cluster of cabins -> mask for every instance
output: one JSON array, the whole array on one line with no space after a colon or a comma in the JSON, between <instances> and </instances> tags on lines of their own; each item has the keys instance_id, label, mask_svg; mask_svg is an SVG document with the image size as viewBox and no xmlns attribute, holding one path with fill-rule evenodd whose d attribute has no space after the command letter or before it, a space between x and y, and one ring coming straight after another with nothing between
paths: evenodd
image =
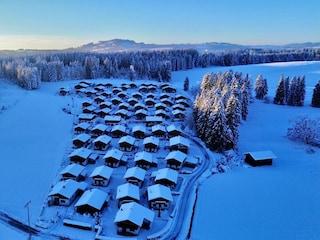
<instances>
[{"instance_id":1,"label":"cluster of cabins","mask_svg":"<svg viewBox=\"0 0 320 240\"><path fill-rule=\"evenodd\" d=\"M73 148L68 157L70 164L60 172L60 181L54 185L49 194L49 205L70 206L74 201L75 211L81 214L89 214L94 215L101 212L116 198L118 209L114 219L118 234L129 235L138 235L141 228L150 229L155 215L154 209L160 217L161 211L169 209L170 204L173 200L172 190L176 188L178 181L179 170L184 167L193 168L197 166L198 159L188 154L190 146L189 140L184 136L180 128L180 123L185 117L189 102L187 98L180 94L176 94L176 89L168 84L143 84L139 86L133 83L114 86L109 83L92 84L87 82L80 82L73 90L83 99L81 112L78 116L78 120L74 128ZM122 185L111 187L113 172L123 168ZM158 160L162 158L165 163L165 167L159 168ZM60 95L70 94L70 90L60 89ZM160 151L166 155L158 156Z\"/></svg>"}]
</instances>

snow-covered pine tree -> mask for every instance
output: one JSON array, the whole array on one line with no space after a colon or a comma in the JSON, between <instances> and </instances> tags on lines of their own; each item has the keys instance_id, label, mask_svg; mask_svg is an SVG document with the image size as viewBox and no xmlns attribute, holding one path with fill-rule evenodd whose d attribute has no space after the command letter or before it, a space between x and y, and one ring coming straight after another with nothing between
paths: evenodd
<instances>
[{"instance_id":1,"label":"snow-covered pine tree","mask_svg":"<svg viewBox=\"0 0 320 240\"><path fill-rule=\"evenodd\" d=\"M189 89L189 78L187 77L186 76L183 87L184 91L188 91Z\"/></svg>"},{"instance_id":2,"label":"snow-covered pine tree","mask_svg":"<svg viewBox=\"0 0 320 240\"><path fill-rule=\"evenodd\" d=\"M252 97L250 93L251 89L251 81L247 74L246 77L243 79L242 84L240 88L241 100L241 116L243 120L247 120L249 102L251 101L251 97Z\"/></svg>"},{"instance_id":3,"label":"snow-covered pine tree","mask_svg":"<svg viewBox=\"0 0 320 240\"><path fill-rule=\"evenodd\" d=\"M315 107L320 108L320 79L317 84L315 86L313 90L312 100L311 103L312 107Z\"/></svg>"},{"instance_id":4,"label":"snow-covered pine tree","mask_svg":"<svg viewBox=\"0 0 320 240\"><path fill-rule=\"evenodd\" d=\"M291 106L295 106L296 100L297 85L297 81L296 76L293 76L290 82L289 90L288 101L287 99L287 104Z\"/></svg>"},{"instance_id":5,"label":"snow-covered pine tree","mask_svg":"<svg viewBox=\"0 0 320 240\"><path fill-rule=\"evenodd\" d=\"M305 93L305 77L303 74L302 76L298 78L297 85L298 83L297 90L297 95L296 99L297 97L296 105L298 106L302 106L304 105Z\"/></svg>"},{"instance_id":6,"label":"snow-covered pine tree","mask_svg":"<svg viewBox=\"0 0 320 240\"><path fill-rule=\"evenodd\" d=\"M285 87L284 78L282 74L281 77L280 77L276 91L276 94L274 98L274 103L277 104L284 105L285 103Z\"/></svg>"},{"instance_id":7,"label":"snow-covered pine tree","mask_svg":"<svg viewBox=\"0 0 320 240\"><path fill-rule=\"evenodd\" d=\"M230 129L232 134L232 145L235 146L237 142L239 135L238 131L238 127L241 121L241 106L239 90L238 89L234 89L230 95L229 100L228 98L227 104L225 110L226 114L227 122L226 122Z\"/></svg>"},{"instance_id":8,"label":"snow-covered pine tree","mask_svg":"<svg viewBox=\"0 0 320 240\"><path fill-rule=\"evenodd\" d=\"M262 99L266 96L268 91L267 81L265 78L264 80L261 74L259 76L258 74L257 80L256 78L254 89L256 94L256 98L258 99Z\"/></svg>"},{"instance_id":9,"label":"snow-covered pine tree","mask_svg":"<svg viewBox=\"0 0 320 240\"><path fill-rule=\"evenodd\" d=\"M288 100L290 92L290 83L289 76L287 76L284 81L284 85L285 97L285 104L289 103L288 102Z\"/></svg>"}]
</instances>

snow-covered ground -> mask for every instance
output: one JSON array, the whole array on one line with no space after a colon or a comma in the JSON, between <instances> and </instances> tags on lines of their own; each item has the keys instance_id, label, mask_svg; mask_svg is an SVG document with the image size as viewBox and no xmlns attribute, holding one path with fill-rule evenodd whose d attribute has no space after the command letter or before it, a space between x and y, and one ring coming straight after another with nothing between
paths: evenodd
<instances>
[{"instance_id":1,"label":"snow-covered ground","mask_svg":"<svg viewBox=\"0 0 320 240\"><path fill-rule=\"evenodd\" d=\"M172 84L181 89L186 76L190 79L190 85L201 83L203 74L213 71L224 71L231 69L251 75L253 82L259 73L268 80L269 96L273 98L280 75L292 77L304 74L306 77L307 93L304 107L279 106L258 101L251 104L248 120L240 126L239 152L262 150L271 150L278 156L271 167L250 168L246 166L236 167L227 173L215 175L203 183L200 188L191 237L195 239L320 239L320 222L318 217L320 213L320 194L318 190L320 182L319 148L312 154L307 153L307 146L291 142L285 137L290 119L303 113L315 118L319 116L319 109L310 108L312 89L320 78L320 62L298 62L229 67L218 67L176 72L172 73ZM0 165L0 210L5 212L27 223L27 210L24 206L30 200L30 214L32 226L37 221L48 192L56 176L72 135L72 116L62 112L62 108L72 103L70 98L64 98L57 95L57 91L60 87L73 85L73 81L56 83L43 83L40 90L32 91L25 91L11 84L6 84L0 81L0 150L1 154ZM17 232L0 223L0 238L27 239L27 234Z\"/></svg>"}]
</instances>

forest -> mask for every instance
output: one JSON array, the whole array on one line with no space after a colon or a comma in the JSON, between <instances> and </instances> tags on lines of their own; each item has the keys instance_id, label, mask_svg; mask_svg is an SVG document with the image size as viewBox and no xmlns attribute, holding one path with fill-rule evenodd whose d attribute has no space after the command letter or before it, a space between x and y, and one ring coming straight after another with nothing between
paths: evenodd
<instances>
[{"instance_id":1,"label":"forest","mask_svg":"<svg viewBox=\"0 0 320 240\"><path fill-rule=\"evenodd\" d=\"M320 49L314 48L303 48L305 49L293 50L285 49L281 50L259 49L233 50L221 52L210 52L199 53L196 49L174 50L142 51L136 52L107 53L79 52L54 52L24 56L18 56L4 57L0 58L0 78L4 78L9 79L25 89L36 89L40 87L41 82L52 82L70 79L74 80L81 79L111 78L140 79L153 79L163 82L167 82L171 80L171 72L201 67L204 68L212 66L230 66L277 62L300 61L313 61L320 60Z\"/></svg>"}]
</instances>

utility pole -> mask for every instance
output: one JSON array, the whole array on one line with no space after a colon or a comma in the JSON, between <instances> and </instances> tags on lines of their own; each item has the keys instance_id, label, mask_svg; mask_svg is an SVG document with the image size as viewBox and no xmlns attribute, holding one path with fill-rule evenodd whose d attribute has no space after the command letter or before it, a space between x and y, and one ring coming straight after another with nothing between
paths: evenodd
<instances>
[{"instance_id":1,"label":"utility pole","mask_svg":"<svg viewBox=\"0 0 320 240\"><path fill-rule=\"evenodd\" d=\"M24 206L24 208L27 208L27 214L28 220L28 224L29 230L28 228L29 232L29 239L31 239L31 233L30 218L30 213L29 206L31 202L31 200L29 200Z\"/></svg>"}]
</instances>

